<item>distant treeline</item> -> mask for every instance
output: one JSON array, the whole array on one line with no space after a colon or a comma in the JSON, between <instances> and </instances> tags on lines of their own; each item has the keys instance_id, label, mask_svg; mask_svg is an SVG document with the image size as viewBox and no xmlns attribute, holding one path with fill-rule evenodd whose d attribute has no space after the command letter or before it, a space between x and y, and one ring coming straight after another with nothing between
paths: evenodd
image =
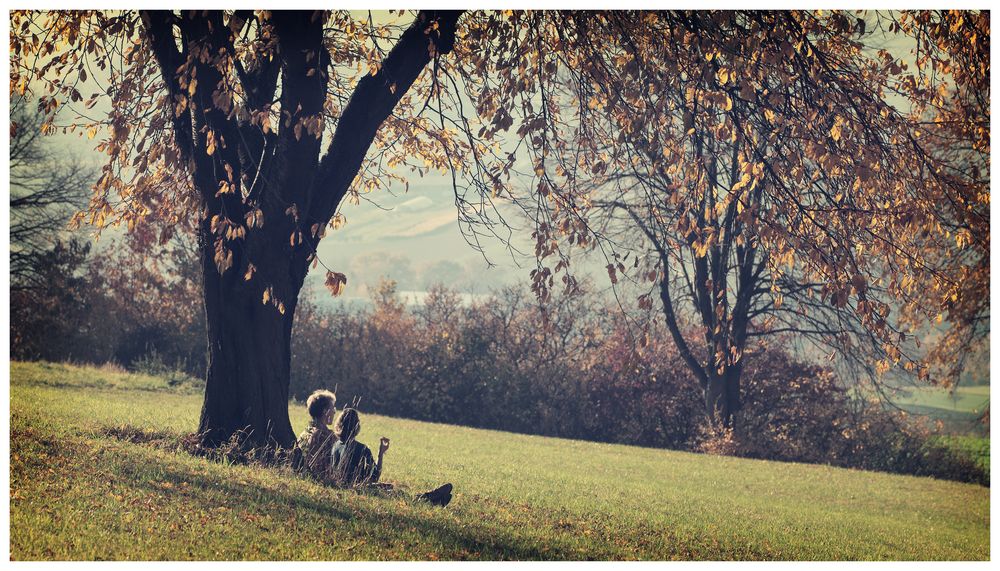
<instances>
[{"instance_id":1,"label":"distant treeline","mask_svg":"<svg viewBox=\"0 0 1000 571\"><path fill-rule=\"evenodd\" d=\"M554 298L543 304L529 293L512 288L499 290L483 301L464 303L459 292L438 286L431 289L422 306L406 307L390 281L374 289L370 309L328 309L304 297L297 308L293 344L291 395L301 400L316 388L336 388L340 404L358 401L360 409L387 415L516 432L782 460L822 463L988 483L988 476L969 458L943 445L921 425L876 403L853 398L831 369L799 360L775 344L755 347L747 356L742 408L732 431L713 428L706 420L700 389L657 320L629 319L590 293ZM138 248L121 247L94 255L73 242L56 246L40 269L46 287L12 291L12 358L103 363L109 361L150 373L202 376L205 368L205 329L197 276L189 248L175 247L153 261Z\"/></svg>"}]
</instances>

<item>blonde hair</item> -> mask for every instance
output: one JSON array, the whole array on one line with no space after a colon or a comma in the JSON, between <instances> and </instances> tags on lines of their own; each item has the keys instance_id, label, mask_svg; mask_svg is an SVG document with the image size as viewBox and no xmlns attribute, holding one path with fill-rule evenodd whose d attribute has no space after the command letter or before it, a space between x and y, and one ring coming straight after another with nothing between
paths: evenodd
<instances>
[{"instance_id":1,"label":"blonde hair","mask_svg":"<svg viewBox=\"0 0 1000 571\"><path fill-rule=\"evenodd\" d=\"M320 419L329 408L335 407L336 399L336 394L328 390L321 389L313 392L308 398L306 402L307 409L311 417L315 419Z\"/></svg>"}]
</instances>

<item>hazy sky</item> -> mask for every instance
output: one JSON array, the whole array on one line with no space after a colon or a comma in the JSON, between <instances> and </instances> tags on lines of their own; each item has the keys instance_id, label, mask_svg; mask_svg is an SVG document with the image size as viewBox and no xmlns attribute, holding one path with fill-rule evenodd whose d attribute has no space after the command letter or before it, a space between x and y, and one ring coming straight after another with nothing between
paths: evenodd
<instances>
[{"instance_id":1,"label":"hazy sky","mask_svg":"<svg viewBox=\"0 0 1000 571\"><path fill-rule=\"evenodd\" d=\"M343 298L367 298L367 285L376 283L382 275L397 280L401 290L422 290L437 281L469 292L484 293L489 287L527 281L534 257L514 254L498 240L487 240L484 244L487 256L495 267L489 268L483 255L467 244L458 226L451 177L432 172L421 178L412 177L408 191L376 192L368 195L357 205L346 202L341 206L348 223L337 230L330 229L319 247L320 260L331 269L345 273L349 281ZM57 134L47 138L51 143L98 165L103 164L104 156L95 150L98 139L91 140L71 134ZM307 286L315 291L320 299L328 296L322 284L325 272L313 271ZM529 255L533 252L528 228L518 249ZM527 229L528 221L519 221Z\"/></svg>"}]
</instances>

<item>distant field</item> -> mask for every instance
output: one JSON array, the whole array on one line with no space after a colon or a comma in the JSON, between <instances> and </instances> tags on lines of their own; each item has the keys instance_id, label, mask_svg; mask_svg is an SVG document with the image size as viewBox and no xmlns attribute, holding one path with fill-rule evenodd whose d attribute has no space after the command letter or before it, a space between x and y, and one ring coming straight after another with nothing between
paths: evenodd
<instances>
[{"instance_id":1,"label":"distant field","mask_svg":"<svg viewBox=\"0 0 1000 571\"><path fill-rule=\"evenodd\" d=\"M931 387L912 389L909 394L898 397L895 402L902 404L967 412L978 414L982 412L984 406L989 403L990 393L990 386L959 386L953 393L945 389Z\"/></svg>"},{"instance_id":2,"label":"distant field","mask_svg":"<svg viewBox=\"0 0 1000 571\"><path fill-rule=\"evenodd\" d=\"M950 432L976 434L988 437L988 427L979 420L990 399L990 386L985 386L959 386L953 393L945 389L930 387L909 389L901 392L892 400L896 405L910 412L942 420Z\"/></svg>"},{"instance_id":3,"label":"distant field","mask_svg":"<svg viewBox=\"0 0 1000 571\"><path fill-rule=\"evenodd\" d=\"M406 501L326 488L279 469L224 465L178 452L171 443L196 425L201 399L196 387L153 377L62 365L11 363L11 435L10 546L12 559L632 559L984 560L989 558L989 489L977 485L810 465L758 461L521 435L364 415L361 440L372 443L382 434L393 439L383 476L415 492L449 480L456 485L455 500L444 510ZM296 430L305 427L305 412L298 405L291 409Z\"/></svg>"}]
</instances>

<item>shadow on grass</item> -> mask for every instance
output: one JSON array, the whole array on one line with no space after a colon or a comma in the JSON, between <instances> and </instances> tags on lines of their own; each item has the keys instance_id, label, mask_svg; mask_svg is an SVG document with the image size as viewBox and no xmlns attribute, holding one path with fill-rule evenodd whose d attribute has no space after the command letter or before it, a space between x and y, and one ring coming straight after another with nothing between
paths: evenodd
<instances>
[{"instance_id":1,"label":"shadow on grass","mask_svg":"<svg viewBox=\"0 0 1000 571\"><path fill-rule=\"evenodd\" d=\"M314 516L335 535L338 528L351 523L345 543L363 540L369 545L397 546L387 557L408 559L425 557L430 552L444 559L535 560L552 559L580 559L580 552L560 543L558 538L540 534L537 540L515 536L498 528L460 518L443 519L416 505L410 514L398 508L399 497L381 498L374 494L358 494L358 501L348 501L358 492L333 488L309 489L311 482L277 468L260 467L261 470L274 470L276 477L286 479L290 489L278 489L246 478L236 481L188 469L171 461L153 461L139 449L116 446L102 450L101 454L114 455L116 461L105 464L113 476L139 492L161 494L167 502L193 502L208 506L221 503L210 495L218 494L226 499L223 503L237 506L247 512L270 516L274 520L293 518L307 520ZM127 426L102 429L99 434L133 445L143 445L181 455L174 435ZM416 530L418 541L424 545L400 547L400 530ZM61 438L60 444L50 449L51 454L70 453L75 447ZM331 550L330 556L350 558L342 544ZM239 554L239 558L264 559L269 555L265 552ZM274 541L289 541L289 534L281 534ZM265 538L268 531L260 530Z\"/></svg>"},{"instance_id":2,"label":"shadow on grass","mask_svg":"<svg viewBox=\"0 0 1000 571\"><path fill-rule=\"evenodd\" d=\"M363 532L353 535L352 541L363 539L370 544L391 546L400 540L398 530L415 528L427 548L410 554L410 559L429 551L435 552L443 559L526 560L557 560L722 559L748 559L763 560L781 558L780 553L762 545L742 545L730 552L721 549L717 541L707 544L694 538L681 536L673 529L653 526L641 521L630 521L628 527L611 526L601 517L583 517L564 509L545 508L472 494L463 498L470 509L449 520L436 517L425 509L415 508L415 513L401 513L383 502L398 503L399 496L385 498L376 493L360 493L355 490L323 487L282 468L260 466L260 470L270 470L297 490L281 490L258 483L237 482L191 471L169 463L159 463L157 478L151 478L138 461L122 464L119 474L147 492L162 494L196 494L207 488L229 498L239 499L245 509L278 517L301 516L308 513L315 514L333 531L347 521ZM132 431L123 431L130 443L143 443L180 454L185 452L165 446L155 431L137 438ZM489 525L493 511L511 516L511 521ZM534 531L534 537L521 537L506 531L504 527ZM166 491L156 479L170 480L172 486ZM367 499L356 502L346 500L356 495ZM188 484L188 492L179 491L184 483ZM318 486L311 491L303 486ZM212 462L196 456L201 461Z\"/></svg>"},{"instance_id":3,"label":"shadow on grass","mask_svg":"<svg viewBox=\"0 0 1000 571\"><path fill-rule=\"evenodd\" d=\"M168 449L176 448L180 446L177 435L166 431L155 431L137 427L127 424L110 427L104 427L99 430L99 434L121 441L139 444L149 444L159 448Z\"/></svg>"},{"instance_id":4,"label":"shadow on grass","mask_svg":"<svg viewBox=\"0 0 1000 571\"><path fill-rule=\"evenodd\" d=\"M169 479L173 485L168 493L178 493L178 485L184 482L196 488L210 488L230 498L242 498L244 508L291 516L311 512L327 521L334 531L339 522L361 521L365 540L370 543L388 545L399 539L395 530L417 527L426 542L439 544L441 558L465 558L495 560L564 560L735 559L767 560L781 558L780 553L761 545L740 545L731 552L721 550L717 540L681 536L673 529L650 525L640 520L630 521L626 530L600 517L583 517L565 509L547 508L474 494L466 496L471 512L450 521L415 514L403 514L384 509L381 501L396 502L400 497L379 499L378 493L360 493L354 490L321 486L293 473L287 468L249 464L251 468L271 471L288 482L318 486L315 490L280 491L263 485L236 483L178 468L159 476ZM176 435L124 425L101 431L105 435L134 444L142 444L178 454L189 454ZM165 490L144 474L139 462L125 465L127 473L120 474L149 491L163 494ZM492 511L510 515L514 521L489 526ZM503 527L535 531L535 539L523 538L504 531ZM348 504L342 497L369 496L370 501ZM211 464L219 462L194 454L190 456ZM329 497L316 497L325 491Z\"/></svg>"}]
</instances>

